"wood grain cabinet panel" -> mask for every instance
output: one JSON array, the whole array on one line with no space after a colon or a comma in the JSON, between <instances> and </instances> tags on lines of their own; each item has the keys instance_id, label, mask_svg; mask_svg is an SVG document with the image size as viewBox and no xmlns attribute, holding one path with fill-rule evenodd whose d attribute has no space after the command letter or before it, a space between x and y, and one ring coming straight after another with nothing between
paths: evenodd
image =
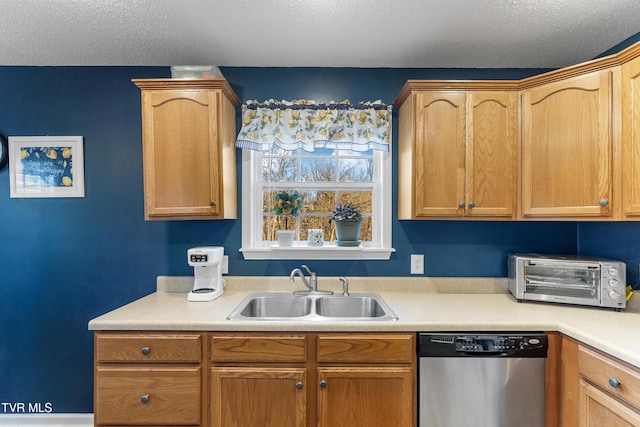
<instances>
[{"instance_id":1,"label":"wood grain cabinet panel","mask_svg":"<svg viewBox=\"0 0 640 427\"><path fill-rule=\"evenodd\" d=\"M471 216L511 218L515 216L517 153L517 121L518 117L517 96L515 92L469 92L467 96L466 143L465 157L466 161L465 176L465 214Z\"/></svg>"},{"instance_id":2,"label":"wood grain cabinet panel","mask_svg":"<svg viewBox=\"0 0 640 427\"><path fill-rule=\"evenodd\" d=\"M133 80L141 90L142 105L144 190L145 196L145 219L237 219L235 155L235 108L240 103L225 79L180 80L170 79Z\"/></svg>"},{"instance_id":3,"label":"wood grain cabinet panel","mask_svg":"<svg viewBox=\"0 0 640 427\"><path fill-rule=\"evenodd\" d=\"M416 370L415 333L306 333L302 334L258 333L239 334L231 333L211 333L211 350L213 365L211 369L211 427L283 426L308 427L374 427L379 426L414 427L416 422Z\"/></svg>"},{"instance_id":4,"label":"wood grain cabinet panel","mask_svg":"<svg viewBox=\"0 0 640 427\"><path fill-rule=\"evenodd\" d=\"M98 362L130 363L135 362L148 363L152 362L157 363L197 363L201 362L202 342L201 334L146 334L105 334L97 336L95 345L96 357Z\"/></svg>"},{"instance_id":5,"label":"wood grain cabinet panel","mask_svg":"<svg viewBox=\"0 0 640 427\"><path fill-rule=\"evenodd\" d=\"M408 81L395 103L400 106L399 119L399 189L399 219L475 218L482 219L515 219L518 111L516 84L512 82L490 82Z\"/></svg>"},{"instance_id":6,"label":"wood grain cabinet panel","mask_svg":"<svg viewBox=\"0 0 640 427\"><path fill-rule=\"evenodd\" d=\"M214 367L211 371L211 408L212 427L247 427L251 426L270 427L306 427L307 387L306 372L305 368L239 367Z\"/></svg>"},{"instance_id":7,"label":"wood grain cabinet panel","mask_svg":"<svg viewBox=\"0 0 640 427\"><path fill-rule=\"evenodd\" d=\"M98 367L96 371L95 421L96 425L199 425L201 412L201 372L199 367L163 368L152 367L142 368Z\"/></svg>"},{"instance_id":8,"label":"wood grain cabinet panel","mask_svg":"<svg viewBox=\"0 0 640 427\"><path fill-rule=\"evenodd\" d=\"M581 400L580 427L635 427L640 426L640 412L637 411L625 405L600 389L585 381L581 381Z\"/></svg>"},{"instance_id":9,"label":"wood grain cabinet panel","mask_svg":"<svg viewBox=\"0 0 640 427\"><path fill-rule=\"evenodd\" d=\"M202 426L206 419L207 407L202 404L207 373L203 366L203 337L201 333L139 332L116 332L104 331L95 333L94 402L95 426L130 425L184 426Z\"/></svg>"},{"instance_id":10,"label":"wood grain cabinet panel","mask_svg":"<svg viewBox=\"0 0 640 427\"><path fill-rule=\"evenodd\" d=\"M636 368L626 364L614 358L594 350L584 345L578 345L578 367L580 374L580 427L594 426L640 426L640 371Z\"/></svg>"},{"instance_id":11,"label":"wood grain cabinet panel","mask_svg":"<svg viewBox=\"0 0 640 427\"><path fill-rule=\"evenodd\" d=\"M272 336L256 335L216 335L214 334L211 339L212 359L216 362L271 362L304 363L307 358L307 337L303 335L276 335Z\"/></svg>"},{"instance_id":12,"label":"wood grain cabinet panel","mask_svg":"<svg viewBox=\"0 0 640 427\"><path fill-rule=\"evenodd\" d=\"M640 56L626 63L621 66L622 102L621 110L622 118L621 124L622 154L622 173L623 214L625 219L640 219Z\"/></svg>"},{"instance_id":13,"label":"wood grain cabinet panel","mask_svg":"<svg viewBox=\"0 0 640 427\"><path fill-rule=\"evenodd\" d=\"M613 155L611 133L612 74L610 70L602 70L546 84L524 91L521 98L522 118L522 216L526 218L539 217L612 217L612 185Z\"/></svg>"},{"instance_id":14,"label":"wood grain cabinet panel","mask_svg":"<svg viewBox=\"0 0 640 427\"><path fill-rule=\"evenodd\" d=\"M417 93L415 100L416 116L416 139L414 147L414 158L415 202L415 216L462 215L464 211L458 207L464 199L464 157L465 105L463 93L425 93Z\"/></svg>"},{"instance_id":15,"label":"wood grain cabinet panel","mask_svg":"<svg viewBox=\"0 0 640 427\"><path fill-rule=\"evenodd\" d=\"M318 427L385 427L389 426L400 427L410 427L415 425L413 400L415 396L413 391L414 373L410 367L320 367L317 372L320 383L320 390L318 394Z\"/></svg>"},{"instance_id":16,"label":"wood grain cabinet panel","mask_svg":"<svg viewBox=\"0 0 640 427\"><path fill-rule=\"evenodd\" d=\"M356 335L352 334L320 335L318 339L318 362L323 363L333 362L344 363L350 362L357 363L411 363L415 355L413 334L399 334L364 334Z\"/></svg>"}]
</instances>

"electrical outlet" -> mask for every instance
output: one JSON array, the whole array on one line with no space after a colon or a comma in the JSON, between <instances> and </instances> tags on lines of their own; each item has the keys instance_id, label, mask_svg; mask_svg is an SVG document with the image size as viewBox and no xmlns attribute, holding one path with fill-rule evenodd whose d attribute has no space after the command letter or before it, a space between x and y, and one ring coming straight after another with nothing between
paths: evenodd
<instances>
[{"instance_id":1,"label":"electrical outlet","mask_svg":"<svg viewBox=\"0 0 640 427\"><path fill-rule=\"evenodd\" d=\"M411 254L411 274L420 274L418 275L424 274L424 254Z\"/></svg>"},{"instance_id":2,"label":"electrical outlet","mask_svg":"<svg viewBox=\"0 0 640 427\"><path fill-rule=\"evenodd\" d=\"M228 274L228 256L224 254L222 264L222 269L221 274Z\"/></svg>"}]
</instances>

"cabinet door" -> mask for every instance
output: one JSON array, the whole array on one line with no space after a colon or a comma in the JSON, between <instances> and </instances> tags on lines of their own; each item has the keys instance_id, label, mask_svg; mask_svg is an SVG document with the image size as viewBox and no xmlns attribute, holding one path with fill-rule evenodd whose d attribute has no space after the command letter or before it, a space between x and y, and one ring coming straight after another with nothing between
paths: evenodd
<instances>
[{"instance_id":1,"label":"cabinet door","mask_svg":"<svg viewBox=\"0 0 640 427\"><path fill-rule=\"evenodd\" d=\"M582 379L581 384L581 406L580 427L629 427L640 426L640 413L624 404L610 395L604 392Z\"/></svg>"},{"instance_id":2,"label":"cabinet door","mask_svg":"<svg viewBox=\"0 0 640 427\"><path fill-rule=\"evenodd\" d=\"M216 367L211 369L211 427L304 427L306 423L306 371L302 368L237 368Z\"/></svg>"},{"instance_id":3,"label":"cabinet door","mask_svg":"<svg viewBox=\"0 0 640 427\"><path fill-rule=\"evenodd\" d=\"M624 215L636 220L640 212L640 88L640 58L637 58L622 65L622 154L623 168L622 166Z\"/></svg>"},{"instance_id":4,"label":"cabinet door","mask_svg":"<svg viewBox=\"0 0 640 427\"><path fill-rule=\"evenodd\" d=\"M522 143L522 199L524 217L566 216L583 217L608 217L611 212L611 178L612 162L610 106L611 92L611 71L605 70L548 84L526 91L522 95L523 138Z\"/></svg>"},{"instance_id":5,"label":"cabinet door","mask_svg":"<svg viewBox=\"0 0 640 427\"><path fill-rule=\"evenodd\" d=\"M467 97L466 140L466 197L465 202L466 214L472 216L497 216L514 217L514 212L516 159L517 95L513 92L469 92Z\"/></svg>"},{"instance_id":6,"label":"cabinet door","mask_svg":"<svg viewBox=\"0 0 640 427\"><path fill-rule=\"evenodd\" d=\"M433 216L462 216L464 212L464 181L465 95L461 92L422 92L416 95L415 111L416 115L416 127L414 161L415 181L414 207L416 217Z\"/></svg>"},{"instance_id":7,"label":"cabinet door","mask_svg":"<svg viewBox=\"0 0 640 427\"><path fill-rule=\"evenodd\" d=\"M200 425L201 403L201 371L199 367L185 367L181 368L161 367L97 367L96 372L95 403L95 425Z\"/></svg>"},{"instance_id":8,"label":"cabinet door","mask_svg":"<svg viewBox=\"0 0 640 427\"><path fill-rule=\"evenodd\" d=\"M220 215L221 210L219 165L220 161L220 153L218 141L218 119L217 115L220 93L212 90L151 90L142 92L145 201L145 215L147 219L162 219L168 217L201 217L214 218Z\"/></svg>"},{"instance_id":9,"label":"cabinet door","mask_svg":"<svg viewBox=\"0 0 640 427\"><path fill-rule=\"evenodd\" d=\"M357 367L333 368L327 367L318 369L319 390L318 395L318 427L386 427L390 426L399 427L411 427L415 425L412 402L416 399L413 392L413 377L411 368L396 367L392 368Z\"/></svg>"}]
</instances>

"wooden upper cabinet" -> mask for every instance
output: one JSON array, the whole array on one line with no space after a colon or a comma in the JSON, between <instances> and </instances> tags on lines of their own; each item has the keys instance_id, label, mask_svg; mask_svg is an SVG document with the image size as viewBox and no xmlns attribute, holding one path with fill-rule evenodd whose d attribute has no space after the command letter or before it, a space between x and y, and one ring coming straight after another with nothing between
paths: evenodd
<instances>
[{"instance_id":1,"label":"wooden upper cabinet","mask_svg":"<svg viewBox=\"0 0 640 427\"><path fill-rule=\"evenodd\" d=\"M465 105L463 93L420 93L416 95L416 134L413 161L414 159L415 199L415 216L462 215L464 211L458 207L464 199L464 159Z\"/></svg>"},{"instance_id":2,"label":"wooden upper cabinet","mask_svg":"<svg viewBox=\"0 0 640 427\"><path fill-rule=\"evenodd\" d=\"M409 81L395 104L400 105L399 166L399 219L442 218L469 217L515 219L515 190L518 117L516 85L512 82L485 82ZM514 90L499 90L503 86ZM461 87L456 91L456 82Z\"/></svg>"},{"instance_id":3,"label":"wooden upper cabinet","mask_svg":"<svg viewBox=\"0 0 640 427\"><path fill-rule=\"evenodd\" d=\"M235 139L235 109L240 103L225 79L182 80L155 79L133 81L141 89L142 105L143 149L145 204L145 219L218 219L237 218Z\"/></svg>"},{"instance_id":4,"label":"wooden upper cabinet","mask_svg":"<svg viewBox=\"0 0 640 427\"><path fill-rule=\"evenodd\" d=\"M466 149L466 199L465 203L467 215L510 218L515 217L516 181L517 127L518 113L516 92L479 92L467 94Z\"/></svg>"},{"instance_id":5,"label":"wooden upper cabinet","mask_svg":"<svg viewBox=\"0 0 640 427\"><path fill-rule=\"evenodd\" d=\"M522 92L521 104L522 112L522 216L526 218L533 217L611 217L613 211L612 202L612 181L613 159L611 128L612 88L612 71L602 70L545 84Z\"/></svg>"},{"instance_id":6,"label":"wooden upper cabinet","mask_svg":"<svg viewBox=\"0 0 640 427\"><path fill-rule=\"evenodd\" d=\"M626 219L640 219L640 56L622 65L621 69L622 91L622 105L621 109L622 117L621 130L623 167L622 173L623 214Z\"/></svg>"}]
</instances>

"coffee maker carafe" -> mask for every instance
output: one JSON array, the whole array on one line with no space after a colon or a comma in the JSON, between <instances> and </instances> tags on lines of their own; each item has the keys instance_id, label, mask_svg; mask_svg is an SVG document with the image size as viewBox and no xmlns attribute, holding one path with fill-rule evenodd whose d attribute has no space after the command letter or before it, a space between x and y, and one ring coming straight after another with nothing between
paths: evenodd
<instances>
[{"instance_id":1,"label":"coffee maker carafe","mask_svg":"<svg viewBox=\"0 0 640 427\"><path fill-rule=\"evenodd\" d=\"M222 295L224 287L224 282L222 278L222 265L224 253L224 247L195 247L188 250L188 264L194 267L194 277L195 277L193 290L189 292L187 297L188 301L210 301L215 299Z\"/></svg>"}]
</instances>

